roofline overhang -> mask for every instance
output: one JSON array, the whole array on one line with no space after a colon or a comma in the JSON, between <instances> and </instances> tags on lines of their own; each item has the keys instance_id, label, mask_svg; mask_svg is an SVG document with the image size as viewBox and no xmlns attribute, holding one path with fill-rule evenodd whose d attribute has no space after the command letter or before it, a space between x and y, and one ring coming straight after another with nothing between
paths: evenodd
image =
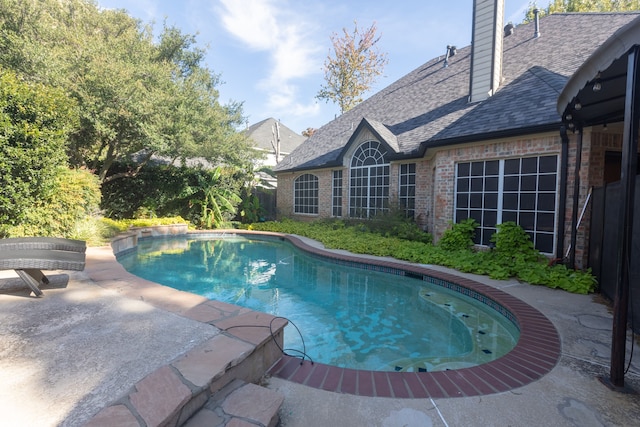
<instances>
[{"instance_id":1,"label":"roofline overhang","mask_svg":"<svg viewBox=\"0 0 640 427\"><path fill-rule=\"evenodd\" d=\"M519 128L509 129L479 134L474 134L434 141L426 141L420 144L419 155L416 157L423 157L428 149L438 148L455 145L476 142L485 142L493 140L516 137L540 133L552 132L559 131L562 123L559 117L557 122Z\"/></svg>"},{"instance_id":2,"label":"roofline overhang","mask_svg":"<svg viewBox=\"0 0 640 427\"><path fill-rule=\"evenodd\" d=\"M484 142L499 139L529 135L538 133L559 132L563 124L559 118L557 122L521 128L503 130L480 134L476 134L434 141L425 141L420 144L420 148L407 153L399 153L389 156L389 160L401 160L418 159L423 157L429 149L468 143L479 142ZM343 166L341 153L337 159L320 165L295 167L290 169L274 171L275 174L282 173L292 173L317 169L324 169Z\"/></svg>"}]
</instances>

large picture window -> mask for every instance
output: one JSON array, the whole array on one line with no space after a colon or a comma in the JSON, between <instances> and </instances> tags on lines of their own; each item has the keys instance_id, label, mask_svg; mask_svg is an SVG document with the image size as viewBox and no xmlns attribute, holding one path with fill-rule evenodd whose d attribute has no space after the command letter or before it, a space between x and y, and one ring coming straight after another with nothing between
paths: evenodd
<instances>
[{"instance_id":1,"label":"large picture window","mask_svg":"<svg viewBox=\"0 0 640 427\"><path fill-rule=\"evenodd\" d=\"M404 164L400 165L399 180L399 202L402 209L404 209L406 216L413 219L415 216L415 196L416 174L416 163Z\"/></svg>"},{"instance_id":2,"label":"large picture window","mask_svg":"<svg viewBox=\"0 0 640 427\"><path fill-rule=\"evenodd\" d=\"M315 175L309 174L305 174L298 177L294 182L294 212L300 214L318 214L318 179Z\"/></svg>"},{"instance_id":3,"label":"large picture window","mask_svg":"<svg viewBox=\"0 0 640 427\"><path fill-rule=\"evenodd\" d=\"M554 253L557 195L557 155L535 157L459 163L456 168L455 209L455 223L471 217L481 225L476 233L475 244L489 245L491 237L496 230L496 224L512 221L520 225L531 237L536 248L544 253Z\"/></svg>"},{"instance_id":4,"label":"large picture window","mask_svg":"<svg viewBox=\"0 0 640 427\"><path fill-rule=\"evenodd\" d=\"M332 191L332 216L337 217L342 217L342 202L343 180L343 170L333 170Z\"/></svg>"},{"instance_id":5,"label":"large picture window","mask_svg":"<svg viewBox=\"0 0 640 427\"><path fill-rule=\"evenodd\" d=\"M386 159L386 150L377 141L370 141L362 144L355 151L351 161L349 188L349 213L350 217L369 218L380 212L388 210L389 188L389 165Z\"/></svg>"}]
</instances>

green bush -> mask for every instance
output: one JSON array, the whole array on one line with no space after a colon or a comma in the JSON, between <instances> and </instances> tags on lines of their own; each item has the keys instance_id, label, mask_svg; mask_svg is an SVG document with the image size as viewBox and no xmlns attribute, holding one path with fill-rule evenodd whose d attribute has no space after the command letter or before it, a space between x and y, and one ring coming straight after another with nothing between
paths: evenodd
<instances>
[{"instance_id":1,"label":"green bush","mask_svg":"<svg viewBox=\"0 0 640 427\"><path fill-rule=\"evenodd\" d=\"M472 218L468 218L456 224L450 223L450 228L445 231L438 242L438 246L445 251L449 251L468 250L474 246L473 238L475 234L475 230L478 226L477 222Z\"/></svg>"},{"instance_id":2,"label":"green bush","mask_svg":"<svg viewBox=\"0 0 640 427\"><path fill-rule=\"evenodd\" d=\"M231 168L227 169L220 168L212 169L178 167L167 165L148 165L134 175L105 182L102 187L102 207L107 217L114 219L168 217L179 216L200 227L205 228L217 227L235 217L236 208L242 200L237 196L241 191L240 187L245 181L243 173ZM120 163L111 167L112 174L126 174L136 168L134 164Z\"/></svg>"},{"instance_id":3,"label":"green bush","mask_svg":"<svg viewBox=\"0 0 640 427\"><path fill-rule=\"evenodd\" d=\"M96 216L98 212L101 194L98 179L94 174L84 170L75 170L60 168L52 188L46 198L36 200L33 205L25 209L20 223L6 228L5 233L10 236L34 236L81 237L78 228L86 226L87 219Z\"/></svg>"},{"instance_id":4,"label":"green bush","mask_svg":"<svg viewBox=\"0 0 640 427\"><path fill-rule=\"evenodd\" d=\"M14 73L0 69L0 159L0 236L9 234L9 228L20 225L27 221L31 223L35 221L33 207L42 205L42 201L52 199L59 183L59 174L64 173L67 164L66 147L67 137L78 122L78 117L74 102L60 90L37 84L27 83L19 79ZM36 227L33 232L40 234Z\"/></svg>"},{"instance_id":5,"label":"green bush","mask_svg":"<svg viewBox=\"0 0 640 427\"><path fill-rule=\"evenodd\" d=\"M496 249L472 251L472 237L476 224L472 219L453 225L443 236L438 245L383 235L369 231L368 222L338 220L334 219L306 223L288 220L257 223L245 226L250 229L298 235L311 238L320 242L329 249L340 249L357 253L391 257L420 264L445 266L464 272L489 276L494 279L503 280L514 277L534 285L541 285L563 289L570 292L586 294L595 290L596 282L590 271L574 271L561 265L549 266L545 259L533 248L528 235L518 225L505 223L495 237Z\"/></svg>"},{"instance_id":6,"label":"green bush","mask_svg":"<svg viewBox=\"0 0 640 427\"><path fill-rule=\"evenodd\" d=\"M505 222L496 226L497 230L490 239L495 244L494 253L504 259L504 264L512 264L516 262L538 262L542 257L538 250L535 249L530 237L521 227L514 222Z\"/></svg>"}]
</instances>

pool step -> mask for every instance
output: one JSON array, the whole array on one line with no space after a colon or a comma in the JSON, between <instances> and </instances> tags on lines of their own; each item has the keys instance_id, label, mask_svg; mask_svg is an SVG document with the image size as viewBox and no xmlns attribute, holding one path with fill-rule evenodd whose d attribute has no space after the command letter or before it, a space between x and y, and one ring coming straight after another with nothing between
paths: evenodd
<instances>
[{"instance_id":1,"label":"pool step","mask_svg":"<svg viewBox=\"0 0 640 427\"><path fill-rule=\"evenodd\" d=\"M210 398L208 402L190 419L182 427L223 427L229 425L252 425L263 427L276 427L280 421L279 410L284 400L284 396L277 392L251 383L246 383L240 380L235 380Z\"/></svg>"},{"instance_id":2,"label":"pool step","mask_svg":"<svg viewBox=\"0 0 640 427\"><path fill-rule=\"evenodd\" d=\"M274 363L280 358L286 321L273 322L273 315L246 311L245 316L236 316L225 321L215 322L219 326L225 325L219 334L189 351L177 359L151 373L136 383L129 393L104 408L84 425L91 427L175 427L187 425L191 427L204 425L215 426L237 425L274 426L278 423L277 412L284 399L277 393L256 385ZM202 424L203 420L210 420L220 418L219 423Z\"/></svg>"}]
</instances>

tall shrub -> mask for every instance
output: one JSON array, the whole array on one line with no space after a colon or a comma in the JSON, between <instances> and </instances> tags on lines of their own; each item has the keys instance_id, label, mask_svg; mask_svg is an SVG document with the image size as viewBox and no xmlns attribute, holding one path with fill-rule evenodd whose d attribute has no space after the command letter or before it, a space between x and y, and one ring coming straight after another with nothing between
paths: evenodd
<instances>
[{"instance_id":1,"label":"tall shrub","mask_svg":"<svg viewBox=\"0 0 640 427\"><path fill-rule=\"evenodd\" d=\"M10 227L20 224L33 206L41 204L43 200L49 200L56 189L59 175L66 169L67 157L65 152L67 136L77 123L77 113L74 103L60 90L34 83L27 83L21 80L12 72L0 69L0 235L6 235Z\"/></svg>"},{"instance_id":2,"label":"tall shrub","mask_svg":"<svg viewBox=\"0 0 640 427\"><path fill-rule=\"evenodd\" d=\"M94 174L85 170L77 170L62 168L56 178L56 182L51 192L46 199L37 200L32 206L27 209L20 224L10 227L7 233L13 236L25 236L36 235L70 237L78 238L77 227L89 217L98 214L101 195L98 177Z\"/></svg>"}]
</instances>

